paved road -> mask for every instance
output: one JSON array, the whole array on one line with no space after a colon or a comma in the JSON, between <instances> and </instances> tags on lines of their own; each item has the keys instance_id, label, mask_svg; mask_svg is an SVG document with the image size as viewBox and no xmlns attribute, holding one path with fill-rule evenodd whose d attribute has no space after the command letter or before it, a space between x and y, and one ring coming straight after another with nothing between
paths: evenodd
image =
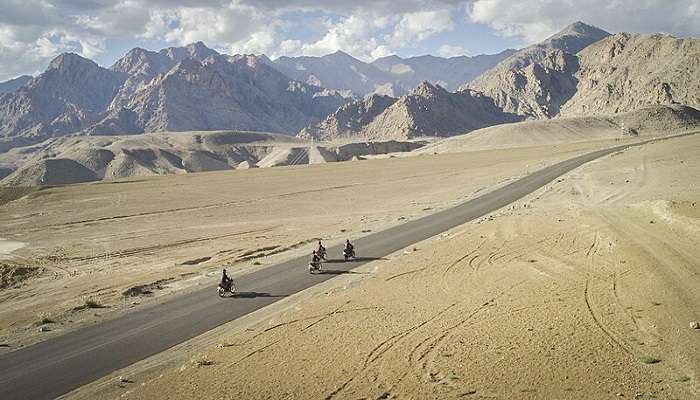
<instances>
[{"instance_id":1,"label":"paved road","mask_svg":"<svg viewBox=\"0 0 700 400\"><path fill-rule=\"evenodd\" d=\"M525 196L566 173L588 162L634 145L623 145L593 152L550 166L484 195L449 209L366 236L354 241L359 255L365 257L353 262L325 263L325 274L310 275L306 268L308 257L294 259L240 277L236 283L242 294L236 298L221 299L216 296L214 287L208 287L161 304L130 313L120 318L73 332L0 356L0 399L51 399L98 379L112 372L167 349L216 327L266 306L284 297L303 290L375 259L382 257L499 209ZM330 256L341 254L341 248L337 246L327 249Z\"/></svg>"}]
</instances>

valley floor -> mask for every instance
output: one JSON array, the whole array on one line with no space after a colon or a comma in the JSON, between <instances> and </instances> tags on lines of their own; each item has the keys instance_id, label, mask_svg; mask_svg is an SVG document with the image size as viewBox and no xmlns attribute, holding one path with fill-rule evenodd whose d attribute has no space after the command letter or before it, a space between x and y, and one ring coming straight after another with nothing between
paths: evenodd
<instances>
[{"instance_id":1,"label":"valley floor","mask_svg":"<svg viewBox=\"0 0 700 400\"><path fill-rule=\"evenodd\" d=\"M461 202L551 163L615 142L592 142L575 144L442 155L434 155L296 167L231 171L137 179L48 188L4 188L0 193L0 239L0 271L2 275L0 297L0 352L5 352L160 301L166 301L176 294L216 282L223 267L235 276L301 254L309 254L318 237L330 244L363 235Z\"/></svg>"},{"instance_id":2,"label":"valley floor","mask_svg":"<svg viewBox=\"0 0 700 400\"><path fill-rule=\"evenodd\" d=\"M131 399L204 398L491 398L526 399L577 398L690 399L700 395L700 331L689 328L689 322L700 320L700 186L700 136L691 136L629 149L581 167L507 209L454 230L337 279L278 312L267 311L258 321L243 325L238 320L220 328L209 339L209 350L199 346L179 347L170 352L189 353L192 359L150 369L128 368L122 372L132 383L122 383L112 377L72 393L69 398L121 397Z\"/></svg>"}]
</instances>

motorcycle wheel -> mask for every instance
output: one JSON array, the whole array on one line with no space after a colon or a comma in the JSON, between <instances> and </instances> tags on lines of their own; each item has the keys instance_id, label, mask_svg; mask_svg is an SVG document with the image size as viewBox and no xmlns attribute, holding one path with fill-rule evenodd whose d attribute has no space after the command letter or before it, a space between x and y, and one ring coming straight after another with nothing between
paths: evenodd
<instances>
[{"instance_id":1,"label":"motorcycle wheel","mask_svg":"<svg viewBox=\"0 0 700 400\"><path fill-rule=\"evenodd\" d=\"M223 298L224 297L226 292L224 288L220 287L219 286L217 292L219 297Z\"/></svg>"}]
</instances>

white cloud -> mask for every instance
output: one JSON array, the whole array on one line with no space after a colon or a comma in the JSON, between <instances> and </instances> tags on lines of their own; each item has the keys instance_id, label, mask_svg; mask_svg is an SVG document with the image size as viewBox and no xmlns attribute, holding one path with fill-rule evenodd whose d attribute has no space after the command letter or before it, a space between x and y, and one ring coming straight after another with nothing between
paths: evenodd
<instances>
[{"instance_id":1,"label":"white cloud","mask_svg":"<svg viewBox=\"0 0 700 400\"><path fill-rule=\"evenodd\" d=\"M658 31L681 35L700 35L700 0L513 0L180 0L4 0L0 17L0 81L24 73L34 73L44 68L52 57L63 51L72 51L92 58L111 53L107 47L112 38L121 42L163 42L170 45L181 45L201 40L211 47L230 53L265 53L273 57L283 55L321 55L340 50L367 61L408 49L439 34L453 30L455 21L464 21L466 11L468 20L490 26L502 35L519 37L529 42L538 41L578 19L611 31ZM445 45L436 50L441 56L465 53L457 46Z\"/></svg>"},{"instance_id":2,"label":"white cloud","mask_svg":"<svg viewBox=\"0 0 700 400\"><path fill-rule=\"evenodd\" d=\"M232 44L230 47L229 53L233 54L237 53L252 54L269 54L273 52L278 42L274 30L262 30L260 31L254 32L244 39Z\"/></svg>"},{"instance_id":3,"label":"white cloud","mask_svg":"<svg viewBox=\"0 0 700 400\"><path fill-rule=\"evenodd\" d=\"M403 47L411 43L424 40L437 33L446 31L450 31L454 28L451 15L451 10L447 9L441 10L423 11L404 14L397 25L389 41L396 46Z\"/></svg>"},{"instance_id":4,"label":"white cloud","mask_svg":"<svg viewBox=\"0 0 700 400\"><path fill-rule=\"evenodd\" d=\"M295 54L299 52L302 46L302 42L299 40L283 40L279 46L279 52L282 54Z\"/></svg>"},{"instance_id":5,"label":"white cloud","mask_svg":"<svg viewBox=\"0 0 700 400\"><path fill-rule=\"evenodd\" d=\"M478 23L487 24L505 36L521 37L529 43L540 41L569 24L578 20L614 32L624 31L631 32L663 32L683 36L696 36L700 34L700 0L564 0L555 2L550 0L534 0L525 2L516 0L475 0L467 6L470 21Z\"/></svg>"},{"instance_id":6,"label":"white cloud","mask_svg":"<svg viewBox=\"0 0 700 400\"><path fill-rule=\"evenodd\" d=\"M213 47L225 47L230 44L241 41L256 33L266 30L268 26L265 22L265 17L252 7L232 3L219 8L203 7L185 7L169 9L156 9L151 11L149 20L142 28L142 36L155 39L159 39L176 44L183 45L198 41L202 41Z\"/></svg>"},{"instance_id":7,"label":"white cloud","mask_svg":"<svg viewBox=\"0 0 700 400\"><path fill-rule=\"evenodd\" d=\"M366 60L395 53L397 49L419 42L439 32L452 29L452 11L462 10L466 0L355 0L351 2L343 0L68 0L4 0L0 23L0 81L25 72L34 73L60 52L72 51L91 58L104 54L109 39L118 39L123 42L144 40L179 45L200 41L218 50L234 53L265 53L272 56L287 55L321 55L340 50ZM295 13L306 30L313 33L302 37L288 38L284 34L295 31L286 13ZM308 21L297 15L309 12Z\"/></svg>"},{"instance_id":8,"label":"white cloud","mask_svg":"<svg viewBox=\"0 0 700 400\"><path fill-rule=\"evenodd\" d=\"M467 51L461 46L455 46L446 44L441 46L438 50L438 55L448 58L450 57L463 56L467 54Z\"/></svg>"},{"instance_id":9,"label":"white cloud","mask_svg":"<svg viewBox=\"0 0 700 400\"><path fill-rule=\"evenodd\" d=\"M369 55L372 60L384 57L391 55L395 53L389 46L385 45L379 45L373 49Z\"/></svg>"},{"instance_id":10,"label":"white cloud","mask_svg":"<svg viewBox=\"0 0 700 400\"><path fill-rule=\"evenodd\" d=\"M359 11L337 21L326 20L322 22L326 29L325 33L320 39L300 44L299 53L307 55L323 55L340 50L344 51L362 60L367 61L393 54L399 49L422 41L437 33L453 30L452 15L452 7L439 10L423 11L400 14L391 17L374 12ZM382 33L388 30L388 34Z\"/></svg>"},{"instance_id":11,"label":"white cloud","mask_svg":"<svg viewBox=\"0 0 700 400\"><path fill-rule=\"evenodd\" d=\"M375 54L386 53L388 49L376 36L376 31L384 28L391 23L389 18L368 13L361 12L342 19L338 22L326 21L327 31L319 40L302 44L300 49L302 54L319 56L341 50L361 59L368 60L373 58Z\"/></svg>"}]
</instances>

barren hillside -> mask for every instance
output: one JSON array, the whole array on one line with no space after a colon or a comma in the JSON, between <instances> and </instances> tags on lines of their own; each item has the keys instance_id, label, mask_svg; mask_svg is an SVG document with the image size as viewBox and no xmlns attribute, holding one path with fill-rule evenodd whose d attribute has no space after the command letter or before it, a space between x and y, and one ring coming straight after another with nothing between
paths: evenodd
<instances>
[{"instance_id":1,"label":"barren hillside","mask_svg":"<svg viewBox=\"0 0 700 400\"><path fill-rule=\"evenodd\" d=\"M586 48L578 54L580 69L575 76L578 81L576 93L572 97L562 108L561 114L565 116L625 112L650 104L680 104L700 108L700 40L688 38L676 38L671 36L658 34L634 34L620 33L602 40Z\"/></svg>"}]
</instances>

